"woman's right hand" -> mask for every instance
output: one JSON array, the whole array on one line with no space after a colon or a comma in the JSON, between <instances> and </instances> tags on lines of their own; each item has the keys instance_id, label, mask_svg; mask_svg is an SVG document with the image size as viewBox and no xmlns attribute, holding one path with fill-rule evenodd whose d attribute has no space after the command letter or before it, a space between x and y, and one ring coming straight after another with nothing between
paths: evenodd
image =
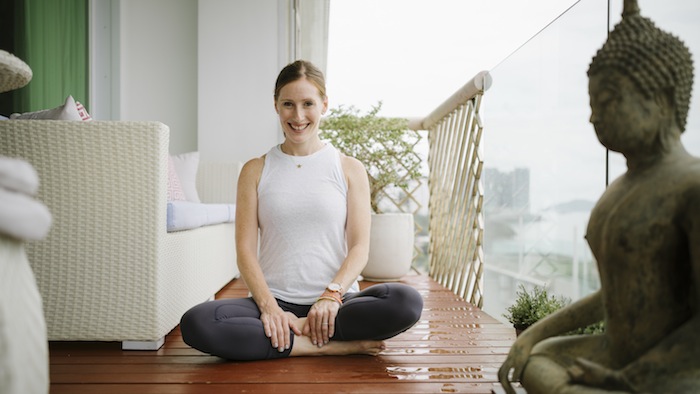
<instances>
[{"instance_id":1,"label":"woman's right hand","mask_svg":"<svg viewBox=\"0 0 700 394\"><path fill-rule=\"evenodd\" d=\"M294 320L290 314L283 311L279 306L275 305L270 308L261 311L260 319L263 323L264 331L267 337L270 338L271 346L282 352L290 348L291 342L290 329L297 335L302 335L301 331L296 325Z\"/></svg>"}]
</instances>

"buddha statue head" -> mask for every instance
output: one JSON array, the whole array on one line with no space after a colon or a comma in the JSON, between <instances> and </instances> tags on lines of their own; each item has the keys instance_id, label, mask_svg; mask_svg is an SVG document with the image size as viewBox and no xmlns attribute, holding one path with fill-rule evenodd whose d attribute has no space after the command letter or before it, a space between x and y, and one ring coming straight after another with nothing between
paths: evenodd
<instances>
[{"instance_id":1,"label":"buddha statue head","mask_svg":"<svg viewBox=\"0 0 700 394\"><path fill-rule=\"evenodd\" d=\"M593 58L588 71L589 77L603 70L613 69L629 78L648 99L658 92L668 93L671 104L675 111L675 119L681 133L685 130L693 81L693 64L690 52L679 38L656 27L651 20L640 15L640 10L636 0L624 0L624 8L621 22L615 26L604 45Z\"/></svg>"}]
</instances>

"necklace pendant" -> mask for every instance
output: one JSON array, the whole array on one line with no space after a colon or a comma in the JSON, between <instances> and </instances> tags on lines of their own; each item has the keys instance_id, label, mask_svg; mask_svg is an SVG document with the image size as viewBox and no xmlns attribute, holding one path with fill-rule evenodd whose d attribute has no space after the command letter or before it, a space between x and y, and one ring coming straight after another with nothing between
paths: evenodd
<instances>
[{"instance_id":1,"label":"necklace pendant","mask_svg":"<svg viewBox=\"0 0 700 394\"><path fill-rule=\"evenodd\" d=\"M297 168L301 168L303 166L301 164L297 164Z\"/></svg>"}]
</instances>

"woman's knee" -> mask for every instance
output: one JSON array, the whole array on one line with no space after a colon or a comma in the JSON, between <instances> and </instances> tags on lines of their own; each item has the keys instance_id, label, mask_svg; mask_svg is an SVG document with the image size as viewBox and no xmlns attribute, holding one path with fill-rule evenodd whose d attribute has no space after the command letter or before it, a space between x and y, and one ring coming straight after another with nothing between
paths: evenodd
<instances>
[{"instance_id":1,"label":"woman's knee","mask_svg":"<svg viewBox=\"0 0 700 394\"><path fill-rule=\"evenodd\" d=\"M403 285L405 294L404 296L409 304L414 306L416 310L420 313L423 307L423 301L422 297L418 291L412 287L405 285Z\"/></svg>"},{"instance_id":2,"label":"woman's knee","mask_svg":"<svg viewBox=\"0 0 700 394\"><path fill-rule=\"evenodd\" d=\"M397 308L403 315L408 323L413 324L419 320L421 316L423 307L423 300L419 292L409 285L398 284L388 284L390 297Z\"/></svg>"},{"instance_id":3,"label":"woman's knee","mask_svg":"<svg viewBox=\"0 0 700 394\"><path fill-rule=\"evenodd\" d=\"M180 328L183 339L185 343L195 348L199 349L203 348L202 339L206 338L205 331L205 325L211 321L211 314L206 305L202 304L193 307L184 313L180 321Z\"/></svg>"}]
</instances>

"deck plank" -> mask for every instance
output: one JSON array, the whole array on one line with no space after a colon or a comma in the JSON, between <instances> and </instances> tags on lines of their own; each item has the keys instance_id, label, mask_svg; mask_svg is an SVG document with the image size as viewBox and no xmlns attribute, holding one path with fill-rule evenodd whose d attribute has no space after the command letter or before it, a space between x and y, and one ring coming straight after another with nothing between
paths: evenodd
<instances>
[{"instance_id":1,"label":"deck plank","mask_svg":"<svg viewBox=\"0 0 700 394\"><path fill-rule=\"evenodd\" d=\"M497 385L497 372L515 338L514 330L461 299L428 277L420 275L409 275L401 281L417 289L424 298L424 310L418 323L409 330L387 341L387 349L378 356L308 357L248 362L228 361L199 352L184 343L178 326L169 334L163 347L157 351L121 351L119 343L99 342L49 342L51 393L102 393L106 394L141 393L186 393L201 394L227 392L266 393L489 393ZM245 297L248 291L242 280L234 280L217 294L217 298ZM363 288L374 283L362 282Z\"/></svg>"}]
</instances>

